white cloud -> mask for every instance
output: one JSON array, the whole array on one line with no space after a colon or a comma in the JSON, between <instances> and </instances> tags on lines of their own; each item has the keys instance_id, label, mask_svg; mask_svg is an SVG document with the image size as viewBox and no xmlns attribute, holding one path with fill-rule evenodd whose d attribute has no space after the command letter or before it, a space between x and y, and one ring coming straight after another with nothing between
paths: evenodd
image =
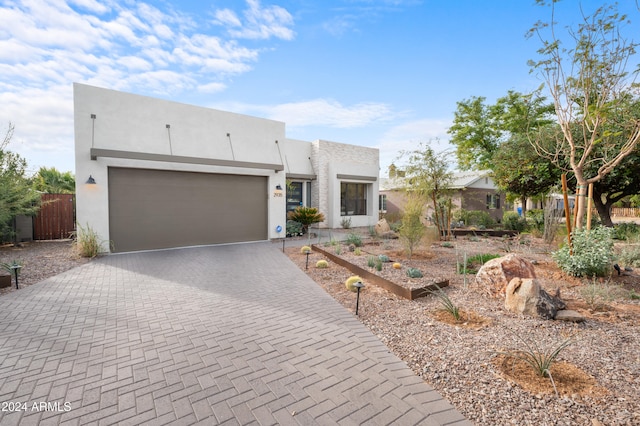
<instances>
[{"instance_id":1,"label":"white cloud","mask_svg":"<svg viewBox=\"0 0 640 426\"><path fill-rule=\"evenodd\" d=\"M273 37L285 40L292 40L296 34L291 28L294 22L292 15L285 9L276 5L264 7L261 6L259 0L247 0L247 4L248 8L243 11L244 20L239 17L236 13L228 9L223 9L215 11L215 16L214 23L227 27L227 31L231 37L241 39L268 39Z\"/></svg>"},{"instance_id":2,"label":"white cloud","mask_svg":"<svg viewBox=\"0 0 640 426\"><path fill-rule=\"evenodd\" d=\"M288 127L303 126L325 126L341 128L352 128L363 127L372 123L391 119L391 110L387 105L379 103L360 103L350 106L346 106L334 100L317 99L308 101L284 104L268 107L267 114L269 118L286 122Z\"/></svg>"}]
</instances>

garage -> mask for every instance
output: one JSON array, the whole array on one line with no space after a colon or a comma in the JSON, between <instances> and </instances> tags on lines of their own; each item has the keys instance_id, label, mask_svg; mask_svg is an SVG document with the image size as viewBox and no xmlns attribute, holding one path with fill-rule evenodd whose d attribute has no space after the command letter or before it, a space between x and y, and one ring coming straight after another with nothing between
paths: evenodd
<instances>
[{"instance_id":1,"label":"garage","mask_svg":"<svg viewBox=\"0 0 640 426\"><path fill-rule=\"evenodd\" d=\"M108 171L109 203L109 229L113 252L123 252L226 243L267 240L268 233L267 176L257 176L221 174L109 167Z\"/></svg>"}]
</instances>

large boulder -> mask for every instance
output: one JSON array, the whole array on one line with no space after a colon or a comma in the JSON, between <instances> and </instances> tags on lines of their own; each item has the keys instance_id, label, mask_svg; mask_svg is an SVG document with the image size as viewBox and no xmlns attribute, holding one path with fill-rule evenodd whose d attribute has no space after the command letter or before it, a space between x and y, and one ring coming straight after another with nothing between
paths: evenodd
<instances>
[{"instance_id":1,"label":"large boulder","mask_svg":"<svg viewBox=\"0 0 640 426\"><path fill-rule=\"evenodd\" d=\"M397 237L384 217L378 221L374 227L375 232L377 236L384 238L392 239Z\"/></svg>"},{"instance_id":2,"label":"large boulder","mask_svg":"<svg viewBox=\"0 0 640 426\"><path fill-rule=\"evenodd\" d=\"M505 304L506 309L513 312L530 316L539 317L546 319L554 319L559 311L566 308L566 304L560 299L559 291L553 296L542 289L537 279L529 278L513 278L506 287Z\"/></svg>"},{"instance_id":3,"label":"large boulder","mask_svg":"<svg viewBox=\"0 0 640 426\"><path fill-rule=\"evenodd\" d=\"M534 267L532 263L514 254L509 254L502 257L490 260L481 267L476 276L476 281L480 287L486 289L489 294L494 297L500 296L504 297L506 288L510 281L514 278L536 278Z\"/></svg>"}]
</instances>

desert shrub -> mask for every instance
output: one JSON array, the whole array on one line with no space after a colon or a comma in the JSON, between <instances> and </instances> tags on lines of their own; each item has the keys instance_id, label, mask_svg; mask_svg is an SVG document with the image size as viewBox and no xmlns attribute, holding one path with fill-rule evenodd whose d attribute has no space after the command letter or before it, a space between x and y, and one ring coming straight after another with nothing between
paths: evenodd
<instances>
[{"instance_id":1,"label":"desert shrub","mask_svg":"<svg viewBox=\"0 0 640 426\"><path fill-rule=\"evenodd\" d=\"M341 219L341 225L343 229L350 229L351 227L351 218L349 217L345 217Z\"/></svg>"},{"instance_id":2,"label":"desert shrub","mask_svg":"<svg viewBox=\"0 0 640 426\"><path fill-rule=\"evenodd\" d=\"M287 220L286 225L286 236L289 237L299 236L303 235L303 227L301 223L291 220Z\"/></svg>"},{"instance_id":3,"label":"desert shrub","mask_svg":"<svg viewBox=\"0 0 640 426\"><path fill-rule=\"evenodd\" d=\"M423 275L421 271L419 269L415 268L407 268L406 273L407 276L411 278L419 278L423 277Z\"/></svg>"},{"instance_id":4,"label":"desert shrub","mask_svg":"<svg viewBox=\"0 0 640 426\"><path fill-rule=\"evenodd\" d=\"M406 204L402 221L399 231L399 236L410 258L425 233L425 227L421 220L424 202L417 197L410 197Z\"/></svg>"},{"instance_id":5,"label":"desert shrub","mask_svg":"<svg viewBox=\"0 0 640 426\"><path fill-rule=\"evenodd\" d=\"M570 253L570 248L567 244L551 254L553 258L561 269L573 276L579 277L584 276L603 276L609 271L613 258L613 241L611 237L612 231L610 228L602 227L597 227L591 230L587 230L583 228L572 231L572 244L573 254Z\"/></svg>"},{"instance_id":6,"label":"desert shrub","mask_svg":"<svg viewBox=\"0 0 640 426\"><path fill-rule=\"evenodd\" d=\"M336 245L334 251L336 255L340 255L342 253L342 249L340 245Z\"/></svg>"},{"instance_id":7,"label":"desert shrub","mask_svg":"<svg viewBox=\"0 0 640 426\"><path fill-rule=\"evenodd\" d=\"M450 248L454 248L454 244L450 242L443 242L442 244L441 242L441 247Z\"/></svg>"},{"instance_id":8,"label":"desert shrub","mask_svg":"<svg viewBox=\"0 0 640 426\"><path fill-rule=\"evenodd\" d=\"M359 234L351 232L346 238L344 242L348 244L352 244L356 247L361 247L363 244L362 238Z\"/></svg>"},{"instance_id":9,"label":"desert shrub","mask_svg":"<svg viewBox=\"0 0 640 426\"><path fill-rule=\"evenodd\" d=\"M288 212L287 217L288 220L292 220L300 223L303 227L303 232L306 232L311 224L322 222L326 219L323 214L319 212L317 208L313 207L309 207L299 206L295 210Z\"/></svg>"},{"instance_id":10,"label":"desert shrub","mask_svg":"<svg viewBox=\"0 0 640 426\"><path fill-rule=\"evenodd\" d=\"M623 222L614 225L614 229L613 238L619 240L625 240L623 241L633 240L640 237L640 225L632 222Z\"/></svg>"},{"instance_id":11,"label":"desert shrub","mask_svg":"<svg viewBox=\"0 0 640 426\"><path fill-rule=\"evenodd\" d=\"M537 230L541 235L544 231L545 221L545 213L543 209L531 209L526 211L526 219L528 223L531 228Z\"/></svg>"},{"instance_id":12,"label":"desert shrub","mask_svg":"<svg viewBox=\"0 0 640 426\"><path fill-rule=\"evenodd\" d=\"M383 267L383 263L381 259L379 258L377 258L375 264L375 269L378 271L382 271Z\"/></svg>"},{"instance_id":13,"label":"desert shrub","mask_svg":"<svg viewBox=\"0 0 640 426\"><path fill-rule=\"evenodd\" d=\"M606 308L607 304L613 301L617 298L621 296L620 288L608 282L601 282L593 277L590 282L580 288L580 294L589 308L593 310L597 310Z\"/></svg>"},{"instance_id":14,"label":"desert shrub","mask_svg":"<svg viewBox=\"0 0 640 426\"><path fill-rule=\"evenodd\" d=\"M350 276L345 282L345 286L348 290L353 292L357 292L357 287L354 286L355 283L364 281L358 276Z\"/></svg>"},{"instance_id":15,"label":"desert shrub","mask_svg":"<svg viewBox=\"0 0 640 426\"><path fill-rule=\"evenodd\" d=\"M513 230L518 232L522 232L526 230L527 225L527 221L523 218L516 212L512 211L506 211L503 215L502 223L503 223L505 229L509 230Z\"/></svg>"},{"instance_id":16,"label":"desert shrub","mask_svg":"<svg viewBox=\"0 0 640 426\"><path fill-rule=\"evenodd\" d=\"M100 253L104 251L104 242L99 237L96 231L94 230L88 225L84 227L78 223L75 235L76 239L74 245L75 249L79 256L83 257L92 258L96 257Z\"/></svg>"},{"instance_id":17,"label":"desert shrub","mask_svg":"<svg viewBox=\"0 0 640 426\"><path fill-rule=\"evenodd\" d=\"M328 268L328 262L325 260L320 260L316 262L316 268L322 269L327 268Z\"/></svg>"},{"instance_id":18,"label":"desert shrub","mask_svg":"<svg viewBox=\"0 0 640 426\"><path fill-rule=\"evenodd\" d=\"M377 259L375 256L368 256L367 259L367 263L368 267L372 268L375 267Z\"/></svg>"},{"instance_id":19,"label":"desert shrub","mask_svg":"<svg viewBox=\"0 0 640 426\"><path fill-rule=\"evenodd\" d=\"M303 246L302 248L301 246L300 253L303 254L310 253L312 251L310 246Z\"/></svg>"},{"instance_id":20,"label":"desert shrub","mask_svg":"<svg viewBox=\"0 0 640 426\"><path fill-rule=\"evenodd\" d=\"M629 267L640 267L640 245L629 245L624 247L618 257L618 261L624 266Z\"/></svg>"},{"instance_id":21,"label":"desert shrub","mask_svg":"<svg viewBox=\"0 0 640 426\"><path fill-rule=\"evenodd\" d=\"M495 224L494 220L487 211L477 210L470 210L458 209L454 214L454 220L458 221L462 221L466 226L474 226L482 228L492 228Z\"/></svg>"},{"instance_id":22,"label":"desert shrub","mask_svg":"<svg viewBox=\"0 0 640 426\"><path fill-rule=\"evenodd\" d=\"M454 304L446 293L437 285L435 285L436 290L430 289L424 290L428 293L437 297L442 306L445 311L452 315L452 316L457 322L460 318L460 311L458 306Z\"/></svg>"},{"instance_id":23,"label":"desert shrub","mask_svg":"<svg viewBox=\"0 0 640 426\"><path fill-rule=\"evenodd\" d=\"M550 370L552 365L556 360L560 353L564 349L574 342L573 336L568 338L559 343L554 344L547 347L543 347L537 344L534 339L527 339L514 332L515 337L523 344L524 349L515 349L501 354L511 357L522 360L532 367L537 375L541 377L550 377Z\"/></svg>"}]
</instances>

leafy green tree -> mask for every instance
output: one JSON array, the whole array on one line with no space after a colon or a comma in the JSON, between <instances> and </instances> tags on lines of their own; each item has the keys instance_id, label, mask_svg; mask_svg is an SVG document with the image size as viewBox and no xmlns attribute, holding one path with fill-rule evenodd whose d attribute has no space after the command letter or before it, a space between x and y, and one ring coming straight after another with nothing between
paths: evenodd
<instances>
[{"instance_id":1,"label":"leafy green tree","mask_svg":"<svg viewBox=\"0 0 640 426\"><path fill-rule=\"evenodd\" d=\"M448 169L450 153L448 151L437 153L428 145L420 144L419 148L413 151L403 153L407 158L407 165L404 170L407 185L406 189L414 196L422 198L424 205L428 199L434 211L434 220L438 228L441 238L448 239L450 233L451 201L451 185L453 178L453 173ZM442 206L448 206L444 210Z\"/></svg>"},{"instance_id":2,"label":"leafy green tree","mask_svg":"<svg viewBox=\"0 0 640 426\"><path fill-rule=\"evenodd\" d=\"M14 220L17 215L35 215L39 209L40 201L40 195L32 189L28 180L25 176L26 165L26 161L17 154L7 150L9 144L13 135L14 127L10 122L3 141L0 145L0 237L14 237Z\"/></svg>"},{"instance_id":3,"label":"leafy green tree","mask_svg":"<svg viewBox=\"0 0 640 426\"><path fill-rule=\"evenodd\" d=\"M530 36L537 36L542 45L538 52L542 58L529 61L532 71L540 74L546 83L546 87L554 103L558 125L562 131L551 148L536 145L539 153L557 163L568 164L577 182L577 227L581 229L585 211L585 202L588 184L600 181L619 166L634 150L640 139L640 126L638 120L633 118L623 119L630 89L634 84L638 69L629 72L630 61L635 60L637 43L627 40L623 35L624 26L629 22L627 16L619 14L616 5L600 7L590 15L583 15L579 25L568 28L564 40L561 40L559 24L554 21L556 1L549 2L551 10L550 23L538 22L530 31ZM624 128L624 136L610 130L610 122L614 119L618 120L618 126ZM546 5L544 1L538 0L539 4Z\"/></svg>"},{"instance_id":4,"label":"leafy green tree","mask_svg":"<svg viewBox=\"0 0 640 426\"><path fill-rule=\"evenodd\" d=\"M54 167L49 168L45 167L41 167L33 179L33 183L34 189L39 190L37 191L53 194L71 194L75 193L75 178L71 172L65 172L63 173L59 171Z\"/></svg>"},{"instance_id":5,"label":"leafy green tree","mask_svg":"<svg viewBox=\"0 0 640 426\"><path fill-rule=\"evenodd\" d=\"M482 170L489 169L491 165L491 158L498 147L501 133L496 122L496 118L492 108L485 103L486 97L475 97L457 102L457 109L454 114L453 125L447 130L451 136L450 143L456 146L456 155L458 166L461 170Z\"/></svg>"}]
</instances>

